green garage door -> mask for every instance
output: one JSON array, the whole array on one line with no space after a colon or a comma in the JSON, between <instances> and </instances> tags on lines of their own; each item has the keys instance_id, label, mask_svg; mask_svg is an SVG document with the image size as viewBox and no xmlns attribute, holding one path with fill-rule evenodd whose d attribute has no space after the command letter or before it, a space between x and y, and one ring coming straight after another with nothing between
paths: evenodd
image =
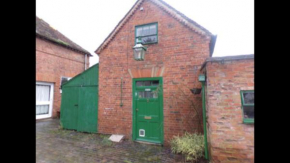
<instances>
[{"instance_id":1,"label":"green garage door","mask_svg":"<svg viewBox=\"0 0 290 163\"><path fill-rule=\"evenodd\" d=\"M85 132L89 132L96 133L97 131L97 109L98 105L97 90L99 90L95 87L82 87L81 89L80 87L79 100L78 125L77 130L80 131Z\"/></svg>"},{"instance_id":2,"label":"green garage door","mask_svg":"<svg viewBox=\"0 0 290 163\"><path fill-rule=\"evenodd\" d=\"M85 132L96 133L97 131L98 106L98 63L88 69L82 73L73 78L61 86L62 91L61 108L60 113L61 117L61 123L64 129L71 129L76 130L81 132Z\"/></svg>"},{"instance_id":3,"label":"green garage door","mask_svg":"<svg viewBox=\"0 0 290 163\"><path fill-rule=\"evenodd\" d=\"M98 91L97 87L64 87L62 90L62 96L61 117L61 121L63 128L68 129L73 129L82 132L87 132L96 133L97 131L97 117L98 99L97 94L98 96Z\"/></svg>"},{"instance_id":4,"label":"green garage door","mask_svg":"<svg viewBox=\"0 0 290 163\"><path fill-rule=\"evenodd\" d=\"M67 87L62 89L61 109L61 122L62 126L66 129L72 129L77 130L77 122L78 114L79 92L79 88L77 87Z\"/></svg>"}]
</instances>

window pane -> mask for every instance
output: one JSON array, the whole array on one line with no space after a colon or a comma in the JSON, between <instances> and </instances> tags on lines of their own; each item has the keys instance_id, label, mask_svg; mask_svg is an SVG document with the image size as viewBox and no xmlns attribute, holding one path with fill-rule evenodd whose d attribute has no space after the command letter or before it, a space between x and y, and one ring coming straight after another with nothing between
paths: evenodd
<instances>
[{"instance_id":1,"label":"window pane","mask_svg":"<svg viewBox=\"0 0 290 163\"><path fill-rule=\"evenodd\" d=\"M69 78L63 77L61 79L61 85L62 85L68 81L69 81Z\"/></svg>"},{"instance_id":2,"label":"window pane","mask_svg":"<svg viewBox=\"0 0 290 163\"><path fill-rule=\"evenodd\" d=\"M254 118L254 106L243 106L244 116L244 118Z\"/></svg>"},{"instance_id":3,"label":"window pane","mask_svg":"<svg viewBox=\"0 0 290 163\"><path fill-rule=\"evenodd\" d=\"M136 84L138 86L143 86L145 84L141 81L137 81Z\"/></svg>"},{"instance_id":4,"label":"window pane","mask_svg":"<svg viewBox=\"0 0 290 163\"><path fill-rule=\"evenodd\" d=\"M159 81L158 80L156 81L152 81L152 86L158 86L159 85Z\"/></svg>"},{"instance_id":5,"label":"window pane","mask_svg":"<svg viewBox=\"0 0 290 163\"><path fill-rule=\"evenodd\" d=\"M49 105L36 105L36 115L48 114L49 112Z\"/></svg>"},{"instance_id":6,"label":"window pane","mask_svg":"<svg viewBox=\"0 0 290 163\"><path fill-rule=\"evenodd\" d=\"M252 92L245 92L244 94L243 92L244 100L244 104L254 104L254 93Z\"/></svg>"},{"instance_id":7,"label":"window pane","mask_svg":"<svg viewBox=\"0 0 290 163\"><path fill-rule=\"evenodd\" d=\"M144 26L142 32L142 36L145 36L150 34L150 30L149 26Z\"/></svg>"},{"instance_id":8,"label":"window pane","mask_svg":"<svg viewBox=\"0 0 290 163\"><path fill-rule=\"evenodd\" d=\"M158 98L158 93L155 91L153 92L152 93L153 98Z\"/></svg>"},{"instance_id":9,"label":"window pane","mask_svg":"<svg viewBox=\"0 0 290 163\"><path fill-rule=\"evenodd\" d=\"M155 81L136 81L136 86L158 86L159 85L159 81L157 80Z\"/></svg>"},{"instance_id":10,"label":"window pane","mask_svg":"<svg viewBox=\"0 0 290 163\"><path fill-rule=\"evenodd\" d=\"M49 94L50 96L50 86L46 85L41 85L37 84L36 87L36 101L49 101L50 99Z\"/></svg>"},{"instance_id":11,"label":"window pane","mask_svg":"<svg viewBox=\"0 0 290 163\"><path fill-rule=\"evenodd\" d=\"M151 81L145 81L144 84L146 86L151 86Z\"/></svg>"},{"instance_id":12,"label":"window pane","mask_svg":"<svg viewBox=\"0 0 290 163\"><path fill-rule=\"evenodd\" d=\"M142 28L137 28L136 34L136 38L137 37L142 35Z\"/></svg>"},{"instance_id":13,"label":"window pane","mask_svg":"<svg viewBox=\"0 0 290 163\"><path fill-rule=\"evenodd\" d=\"M146 98L153 98L153 93L150 91L146 91Z\"/></svg>"},{"instance_id":14,"label":"window pane","mask_svg":"<svg viewBox=\"0 0 290 163\"><path fill-rule=\"evenodd\" d=\"M151 91L142 91L138 92L138 98L158 98L158 97L157 93L155 93Z\"/></svg>"},{"instance_id":15,"label":"window pane","mask_svg":"<svg viewBox=\"0 0 290 163\"><path fill-rule=\"evenodd\" d=\"M142 39L142 43L146 43L144 44L148 43L152 43L157 42L157 36L149 36L147 37L143 37Z\"/></svg>"},{"instance_id":16,"label":"window pane","mask_svg":"<svg viewBox=\"0 0 290 163\"><path fill-rule=\"evenodd\" d=\"M156 25L154 24L155 25L151 25L150 28L150 35L155 34L156 34Z\"/></svg>"},{"instance_id":17,"label":"window pane","mask_svg":"<svg viewBox=\"0 0 290 163\"><path fill-rule=\"evenodd\" d=\"M138 98L145 98L145 92L143 90L142 92L138 92Z\"/></svg>"}]
</instances>

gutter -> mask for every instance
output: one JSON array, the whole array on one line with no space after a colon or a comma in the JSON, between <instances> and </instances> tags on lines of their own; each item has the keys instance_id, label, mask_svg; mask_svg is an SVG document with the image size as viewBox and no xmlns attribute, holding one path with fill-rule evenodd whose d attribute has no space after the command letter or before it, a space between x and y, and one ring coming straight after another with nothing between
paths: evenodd
<instances>
[{"instance_id":1,"label":"gutter","mask_svg":"<svg viewBox=\"0 0 290 163\"><path fill-rule=\"evenodd\" d=\"M217 57L213 57L207 58L203 64L202 65L200 69L201 72L205 66L206 66L207 62L219 62L223 63L225 61L232 61L239 60L254 59L254 54L246 54L248 55L243 55L229 56Z\"/></svg>"}]
</instances>

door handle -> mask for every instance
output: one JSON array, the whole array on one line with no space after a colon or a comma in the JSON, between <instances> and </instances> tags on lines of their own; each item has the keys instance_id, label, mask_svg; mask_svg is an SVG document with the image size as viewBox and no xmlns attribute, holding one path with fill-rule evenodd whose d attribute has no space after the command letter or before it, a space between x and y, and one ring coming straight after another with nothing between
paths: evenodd
<instances>
[{"instance_id":1,"label":"door handle","mask_svg":"<svg viewBox=\"0 0 290 163\"><path fill-rule=\"evenodd\" d=\"M137 107L136 110L137 111L138 111Z\"/></svg>"},{"instance_id":2,"label":"door handle","mask_svg":"<svg viewBox=\"0 0 290 163\"><path fill-rule=\"evenodd\" d=\"M76 106L78 106L78 104L73 105Z\"/></svg>"}]
</instances>

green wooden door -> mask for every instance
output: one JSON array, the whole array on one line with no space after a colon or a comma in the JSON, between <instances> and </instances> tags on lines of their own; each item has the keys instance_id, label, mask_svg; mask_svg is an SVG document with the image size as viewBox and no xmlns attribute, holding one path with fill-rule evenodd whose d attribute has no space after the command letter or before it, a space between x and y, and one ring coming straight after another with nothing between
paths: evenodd
<instances>
[{"instance_id":1,"label":"green wooden door","mask_svg":"<svg viewBox=\"0 0 290 163\"><path fill-rule=\"evenodd\" d=\"M64 87L63 90L61 102L61 123L64 129L72 129L76 130L77 128L78 113L79 95L79 87Z\"/></svg>"},{"instance_id":2,"label":"green wooden door","mask_svg":"<svg viewBox=\"0 0 290 163\"><path fill-rule=\"evenodd\" d=\"M79 101L78 120L78 125L77 130L83 132L97 133L97 122L98 114L97 116L98 104L98 91L97 87L94 87L91 86L87 87L81 87L79 93Z\"/></svg>"},{"instance_id":3,"label":"green wooden door","mask_svg":"<svg viewBox=\"0 0 290 163\"><path fill-rule=\"evenodd\" d=\"M163 144L163 101L162 78L147 78L145 79L133 79L133 118L133 140L152 142L153 143L159 143Z\"/></svg>"}]
</instances>

